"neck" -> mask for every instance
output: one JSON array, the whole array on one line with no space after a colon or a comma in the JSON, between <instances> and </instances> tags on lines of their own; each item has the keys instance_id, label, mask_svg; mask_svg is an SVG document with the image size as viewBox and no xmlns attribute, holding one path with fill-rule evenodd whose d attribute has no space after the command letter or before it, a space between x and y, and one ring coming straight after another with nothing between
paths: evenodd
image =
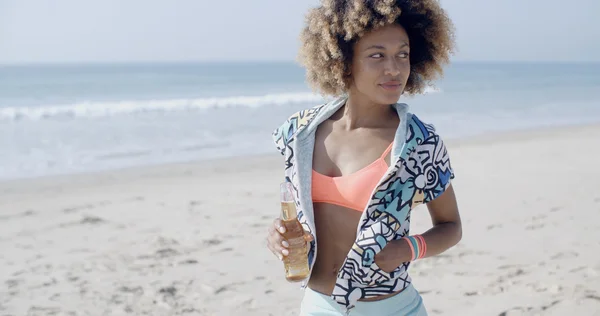
<instances>
[{"instance_id":1,"label":"neck","mask_svg":"<svg viewBox=\"0 0 600 316\"><path fill-rule=\"evenodd\" d=\"M353 92L351 91L341 114L340 119L344 121L346 129L350 130L358 128L374 128L386 126L391 121L397 120L395 109L389 104L383 104L375 103L359 93Z\"/></svg>"}]
</instances>

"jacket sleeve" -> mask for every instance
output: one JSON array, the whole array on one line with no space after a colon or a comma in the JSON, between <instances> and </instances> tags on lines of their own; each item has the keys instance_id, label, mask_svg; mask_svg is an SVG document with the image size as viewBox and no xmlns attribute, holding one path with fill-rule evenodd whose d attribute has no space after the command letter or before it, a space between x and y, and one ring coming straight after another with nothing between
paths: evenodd
<instances>
[{"instance_id":1,"label":"jacket sleeve","mask_svg":"<svg viewBox=\"0 0 600 316\"><path fill-rule=\"evenodd\" d=\"M294 134L298 128L300 117L302 117L306 111L300 111L295 113L289 117L278 127L272 131L272 139L276 147L280 154L285 156L288 145Z\"/></svg>"},{"instance_id":2,"label":"jacket sleeve","mask_svg":"<svg viewBox=\"0 0 600 316\"><path fill-rule=\"evenodd\" d=\"M426 139L418 146L416 154L417 154L422 173L414 182L423 187L423 194L424 196L423 203L427 203L438 197L450 186L451 181L455 176L451 163L449 153L441 137L433 129Z\"/></svg>"},{"instance_id":3,"label":"jacket sleeve","mask_svg":"<svg viewBox=\"0 0 600 316\"><path fill-rule=\"evenodd\" d=\"M286 132L287 134L286 124L282 124L282 125L278 127L274 130L273 131L271 136L277 150L278 150L280 154L285 156L286 148L287 144L285 136Z\"/></svg>"}]
</instances>

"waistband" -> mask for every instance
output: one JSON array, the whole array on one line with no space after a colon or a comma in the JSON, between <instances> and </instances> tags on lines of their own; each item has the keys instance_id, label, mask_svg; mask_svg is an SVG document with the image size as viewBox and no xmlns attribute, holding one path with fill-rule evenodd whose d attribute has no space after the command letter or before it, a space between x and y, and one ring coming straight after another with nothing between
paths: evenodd
<instances>
[{"instance_id":1,"label":"waistband","mask_svg":"<svg viewBox=\"0 0 600 316\"><path fill-rule=\"evenodd\" d=\"M421 316L426 316L427 313L421 296L411 284L401 292L395 295L385 299L376 301L360 301L351 309L347 315L356 316L377 315L385 316L390 315ZM307 287L305 290L304 297L301 304L300 316L331 316L346 315L344 308L330 297L321 293L315 291Z\"/></svg>"}]
</instances>

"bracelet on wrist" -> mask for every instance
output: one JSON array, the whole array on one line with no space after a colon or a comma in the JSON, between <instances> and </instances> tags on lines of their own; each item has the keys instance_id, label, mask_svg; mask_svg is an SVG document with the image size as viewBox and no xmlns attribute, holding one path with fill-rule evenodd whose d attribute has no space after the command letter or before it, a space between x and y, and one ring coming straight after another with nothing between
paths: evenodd
<instances>
[{"instance_id":1,"label":"bracelet on wrist","mask_svg":"<svg viewBox=\"0 0 600 316\"><path fill-rule=\"evenodd\" d=\"M411 257L410 261L414 261L425 257L427 249L427 245L424 238L420 235L416 234L418 235L407 236L402 238L403 239L407 242L411 251Z\"/></svg>"}]
</instances>

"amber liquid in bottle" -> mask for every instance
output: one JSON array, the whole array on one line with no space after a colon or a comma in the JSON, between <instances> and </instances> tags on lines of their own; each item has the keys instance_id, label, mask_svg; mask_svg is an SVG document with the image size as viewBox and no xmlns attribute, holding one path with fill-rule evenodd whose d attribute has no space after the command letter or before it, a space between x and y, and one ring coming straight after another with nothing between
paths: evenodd
<instances>
[{"instance_id":1,"label":"amber liquid in bottle","mask_svg":"<svg viewBox=\"0 0 600 316\"><path fill-rule=\"evenodd\" d=\"M293 282L301 281L309 277L308 252L308 248L307 243L304 237L305 233L297 217L297 212L295 202L293 201L292 194L289 190L288 184L284 183L282 186L281 218L286 229L286 231L283 235L289 244L288 250L289 254L283 258L286 280Z\"/></svg>"}]
</instances>

